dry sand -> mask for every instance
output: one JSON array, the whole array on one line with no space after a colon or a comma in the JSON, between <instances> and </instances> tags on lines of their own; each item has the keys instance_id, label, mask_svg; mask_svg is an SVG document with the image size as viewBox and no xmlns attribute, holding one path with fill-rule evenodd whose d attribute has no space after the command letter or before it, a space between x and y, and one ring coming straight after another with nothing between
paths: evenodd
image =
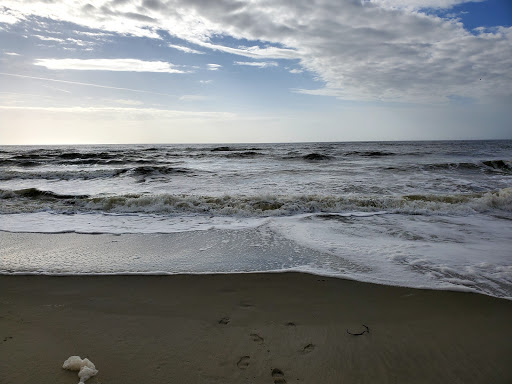
<instances>
[{"instance_id":1,"label":"dry sand","mask_svg":"<svg viewBox=\"0 0 512 384\"><path fill-rule=\"evenodd\" d=\"M0 383L77 383L77 373L61 369L62 362L71 355L87 357L96 364L99 374L86 383L224 383L512 383L512 302L476 294L396 288L296 273L278 274L244 274L222 275L55 277L35 276L0 276ZM365 324L370 331L354 337L346 332L361 333Z\"/></svg>"}]
</instances>

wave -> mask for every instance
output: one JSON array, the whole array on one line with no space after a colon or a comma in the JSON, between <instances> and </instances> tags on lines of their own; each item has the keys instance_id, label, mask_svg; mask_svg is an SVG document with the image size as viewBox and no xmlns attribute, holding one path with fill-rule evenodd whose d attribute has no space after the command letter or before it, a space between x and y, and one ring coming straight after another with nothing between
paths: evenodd
<instances>
[{"instance_id":1,"label":"wave","mask_svg":"<svg viewBox=\"0 0 512 384\"><path fill-rule=\"evenodd\" d=\"M214 152L221 152L232 151L233 149L227 146L223 146L219 147L213 148L209 151Z\"/></svg>"},{"instance_id":2,"label":"wave","mask_svg":"<svg viewBox=\"0 0 512 384\"><path fill-rule=\"evenodd\" d=\"M121 174L125 174L130 176L134 178L139 182L145 182L149 179L166 177L173 175L192 175L195 173L193 170L185 168L164 166L139 166L139 167L124 170Z\"/></svg>"},{"instance_id":3,"label":"wave","mask_svg":"<svg viewBox=\"0 0 512 384\"><path fill-rule=\"evenodd\" d=\"M0 213L33 212L48 210L65 213L85 212L176 214L206 214L249 217L284 216L308 213L341 213L357 211L362 212L380 212L410 214L443 214L500 211L508 215L512 210L512 188L507 188L492 192L468 194L443 195L367 196L277 195L235 196L237 195L211 196L159 194L134 194L107 196L63 195L34 188L19 190L0 190L0 199L10 203L0 205Z\"/></svg>"},{"instance_id":4,"label":"wave","mask_svg":"<svg viewBox=\"0 0 512 384\"><path fill-rule=\"evenodd\" d=\"M60 171L30 172L22 172L10 170L6 171L0 171L0 181L17 180L28 180L32 179L43 180L86 180L116 177L126 172L126 169L119 168L121 169L109 169L87 170Z\"/></svg>"},{"instance_id":5,"label":"wave","mask_svg":"<svg viewBox=\"0 0 512 384\"><path fill-rule=\"evenodd\" d=\"M123 165L131 162L129 160L113 159L78 159L66 160L62 161L53 159L52 158L39 160L35 159L4 159L0 160L0 167L4 166L7 167L35 167L48 164L67 165ZM135 160L132 162L138 163L145 160ZM148 162L154 163L154 161L150 161Z\"/></svg>"},{"instance_id":6,"label":"wave","mask_svg":"<svg viewBox=\"0 0 512 384\"><path fill-rule=\"evenodd\" d=\"M344 154L344 156L352 156L373 157L393 156L397 155L397 153L381 151L352 151Z\"/></svg>"},{"instance_id":7,"label":"wave","mask_svg":"<svg viewBox=\"0 0 512 384\"><path fill-rule=\"evenodd\" d=\"M243 151L260 151L261 149L256 147L244 148L239 147L219 146L220 147L215 147L209 150L211 152L224 152ZM197 150L197 149L190 148L190 149Z\"/></svg>"},{"instance_id":8,"label":"wave","mask_svg":"<svg viewBox=\"0 0 512 384\"><path fill-rule=\"evenodd\" d=\"M428 170L443 170L466 171L493 172L509 173L512 172L512 162L505 160L487 160L479 162L472 163L468 162L448 163L427 164L423 167Z\"/></svg>"},{"instance_id":9,"label":"wave","mask_svg":"<svg viewBox=\"0 0 512 384\"><path fill-rule=\"evenodd\" d=\"M429 170L481 170L482 168L481 166L475 163L466 163L462 162L464 163L445 163L431 164L425 165L425 168Z\"/></svg>"},{"instance_id":10,"label":"wave","mask_svg":"<svg viewBox=\"0 0 512 384\"><path fill-rule=\"evenodd\" d=\"M15 180L17 179L22 180L34 179L43 180L78 180L107 179L127 175L132 177L138 181L144 181L150 178L163 177L179 174L193 175L196 171L186 168L163 166L141 166L134 167L103 169L81 170L57 171L34 171L30 172L26 171L13 171L15 170L0 171L0 181Z\"/></svg>"},{"instance_id":11,"label":"wave","mask_svg":"<svg viewBox=\"0 0 512 384\"><path fill-rule=\"evenodd\" d=\"M85 199L90 197L87 195L72 195L58 194L51 191L40 190L36 188L25 188L27 189L13 190L0 190L0 198L5 199L10 199L18 197L24 198L41 200L45 201L54 199L55 200L78 199Z\"/></svg>"},{"instance_id":12,"label":"wave","mask_svg":"<svg viewBox=\"0 0 512 384\"><path fill-rule=\"evenodd\" d=\"M33 152L30 152L22 154L12 156L11 159L18 160L43 160L48 158L48 156L42 153Z\"/></svg>"},{"instance_id":13,"label":"wave","mask_svg":"<svg viewBox=\"0 0 512 384\"><path fill-rule=\"evenodd\" d=\"M289 151L285 156L281 157L281 159L286 160L305 160L309 162L325 161L334 159L334 157L332 156L314 152L315 153L311 153L304 155L303 156L300 152L294 151Z\"/></svg>"},{"instance_id":14,"label":"wave","mask_svg":"<svg viewBox=\"0 0 512 384\"><path fill-rule=\"evenodd\" d=\"M112 159L117 157L119 155L106 152L96 153L90 153L72 152L68 152L66 153L62 153L57 156L58 158L70 160L79 159Z\"/></svg>"},{"instance_id":15,"label":"wave","mask_svg":"<svg viewBox=\"0 0 512 384\"><path fill-rule=\"evenodd\" d=\"M130 162L131 161L125 160L113 159L109 160L99 159L80 159L76 160L67 161L64 163L59 163L57 164L70 165L110 165L108 166L117 165L124 165Z\"/></svg>"},{"instance_id":16,"label":"wave","mask_svg":"<svg viewBox=\"0 0 512 384\"><path fill-rule=\"evenodd\" d=\"M228 158L252 158L264 155L262 153L253 151L244 151L242 152L236 152L230 153L225 156Z\"/></svg>"},{"instance_id":17,"label":"wave","mask_svg":"<svg viewBox=\"0 0 512 384\"><path fill-rule=\"evenodd\" d=\"M5 159L1 159L0 162L0 166L4 166L9 167L13 166L24 167L33 167L41 165L42 163L38 161L30 160L21 160Z\"/></svg>"},{"instance_id":18,"label":"wave","mask_svg":"<svg viewBox=\"0 0 512 384\"><path fill-rule=\"evenodd\" d=\"M311 153L309 154L301 157L305 160L310 161L322 161L334 159L333 158L332 156L316 153Z\"/></svg>"},{"instance_id":19,"label":"wave","mask_svg":"<svg viewBox=\"0 0 512 384\"><path fill-rule=\"evenodd\" d=\"M491 160L489 161L483 161L482 164L493 169L509 172L512 171L512 163L511 161L501 160Z\"/></svg>"}]
</instances>

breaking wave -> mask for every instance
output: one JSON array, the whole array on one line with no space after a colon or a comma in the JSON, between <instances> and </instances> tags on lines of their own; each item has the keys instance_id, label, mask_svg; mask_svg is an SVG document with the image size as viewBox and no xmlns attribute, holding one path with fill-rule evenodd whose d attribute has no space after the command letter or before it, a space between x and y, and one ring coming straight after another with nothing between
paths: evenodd
<instances>
[{"instance_id":1,"label":"breaking wave","mask_svg":"<svg viewBox=\"0 0 512 384\"><path fill-rule=\"evenodd\" d=\"M47 201L48 200L54 200L77 199L81 199L88 198L88 195L71 195L59 194L49 191L40 190L36 188L25 188L27 189L13 190L0 190L0 198L5 199L22 198Z\"/></svg>"},{"instance_id":2,"label":"breaking wave","mask_svg":"<svg viewBox=\"0 0 512 384\"><path fill-rule=\"evenodd\" d=\"M235 195L207 196L169 194L134 194L107 196L63 195L33 188L18 190L0 190L0 199L4 200L0 212L5 213L51 211L67 213L72 212L150 213L155 214L197 214L232 215L245 217L258 216L287 216L308 213L341 213L353 211L369 212L382 211L392 213L415 214L461 214L496 210L504 212L512 212L512 188L507 188L492 192L469 194L437 195L369 196L275 195L238 196Z\"/></svg>"},{"instance_id":3,"label":"breaking wave","mask_svg":"<svg viewBox=\"0 0 512 384\"><path fill-rule=\"evenodd\" d=\"M429 164L424 166L425 169L432 170L443 170L466 171L501 172L507 173L512 172L512 161L502 160L488 160L484 161L472 163L468 162L452 163L447 163Z\"/></svg>"},{"instance_id":4,"label":"breaking wave","mask_svg":"<svg viewBox=\"0 0 512 384\"><path fill-rule=\"evenodd\" d=\"M482 164L493 169L510 172L511 170L512 172L512 163L511 161L499 160L493 160L489 161L483 161Z\"/></svg>"}]
</instances>

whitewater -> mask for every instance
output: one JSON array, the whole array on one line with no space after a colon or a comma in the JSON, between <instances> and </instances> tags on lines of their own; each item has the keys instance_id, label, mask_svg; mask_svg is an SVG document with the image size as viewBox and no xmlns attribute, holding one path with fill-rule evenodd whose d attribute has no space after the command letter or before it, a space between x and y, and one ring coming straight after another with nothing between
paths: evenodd
<instances>
[{"instance_id":1,"label":"whitewater","mask_svg":"<svg viewBox=\"0 0 512 384\"><path fill-rule=\"evenodd\" d=\"M423 288L471 291L499 297L512 298L512 141L437 141L429 142L307 143L194 145L0 146L0 229L3 243L0 249L0 274L137 274L212 273L299 271L383 284ZM39 234L30 257L22 257L14 251L22 234ZM72 236L77 249L42 245L49 237L59 243ZM80 245L81 237L95 234L98 239L95 252Z\"/></svg>"}]
</instances>

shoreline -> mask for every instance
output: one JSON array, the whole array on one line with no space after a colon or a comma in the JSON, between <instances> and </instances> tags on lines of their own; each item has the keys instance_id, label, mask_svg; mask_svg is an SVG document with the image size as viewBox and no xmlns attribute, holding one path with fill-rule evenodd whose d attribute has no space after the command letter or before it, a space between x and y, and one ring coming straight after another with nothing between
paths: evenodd
<instances>
[{"instance_id":1,"label":"shoreline","mask_svg":"<svg viewBox=\"0 0 512 384\"><path fill-rule=\"evenodd\" d=\"M354 273L357 268L371 270L364 262L360 263L354 258L342 258L302 246L267 229L243 229L231 231L217 229L208 231L190 231L171 233L112 234L42 233L0 232L0 276L168 276L183 275L284 273L293 272L387 286L455 292L470 292L512 301L510 286L493 286L496 280L455 283L439 280L422 279L422 272L415 275L410 271L416 266L412 263L409 270L403 266L404 274L397 279L400 270L396 270L393 275L380 277L376 274ZM387 266L376 264L376 270ZM435 274L440 269L432 267Z\"/></svg>"},{"instance_id":2,"label":"shoreline","mask_svg":"<svg viewBox=\"0 0 512 384\"><path fill-rule=\"evenodd\" d=\"M172 275L46 276L0 275L0 382L72 383L77 381L76 373L61 369L63 361L73 354L88 357L100 372L86 383L158 383L171 382L194 383L396 383L508 383L512 381L512 303L508 300L472 293L395 287L294 272L267 273ZM364 334L355 337L347 332Z\"/></svg>"}]
</instances>

